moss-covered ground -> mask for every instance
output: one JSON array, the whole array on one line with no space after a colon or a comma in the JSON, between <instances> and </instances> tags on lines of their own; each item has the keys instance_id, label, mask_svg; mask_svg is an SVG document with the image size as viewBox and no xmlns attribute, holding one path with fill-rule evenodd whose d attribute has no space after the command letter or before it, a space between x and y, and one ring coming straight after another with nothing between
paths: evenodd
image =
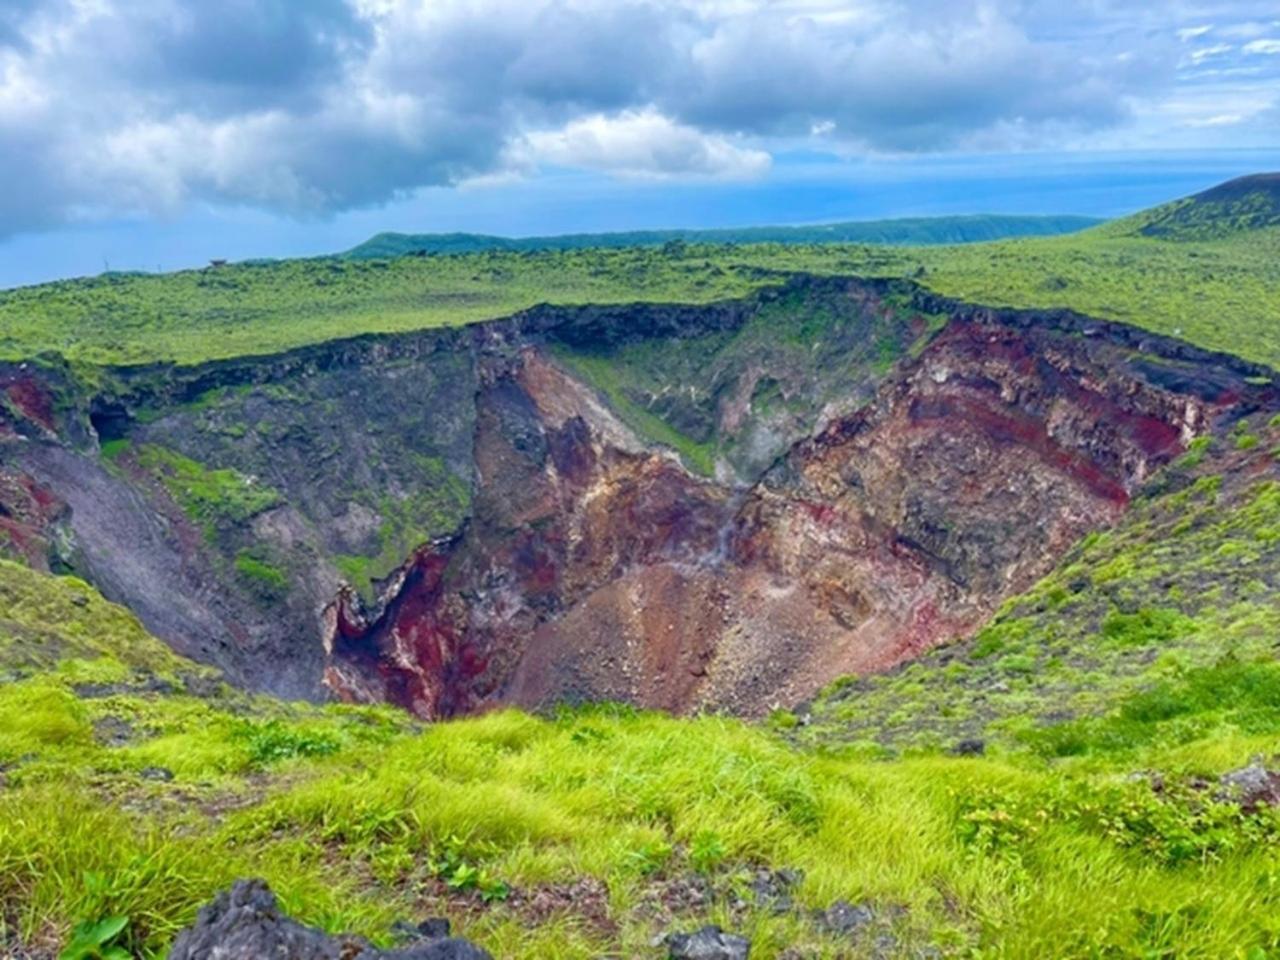
<instances>
[{"instance_id":1,"label":"moss-covered ground","mask_svg":"<svg viewBox=\"0 0 1280 960\"><path fill-rule=\"evenodd\" d=\"M242 355L263 354L360 333L404 331L467 323L507 315L538 303L706 302L742 296L788 272L909 277L942 294L988 304L1038 308L1067 307L1095 316L1127 322L1272 365L1280 364L1280 343L1274 335L1274 319L1280 307L1280 228L1260 229L1190 242L1163 240L1111 225L1077 234L945 247L761 244L512 253L499 252L359 261L320 259L239 265L161 275L111 275L0 292L0 357L20 360L50 350L82 363L195 362Z\"/></svg>"}]
</instances>

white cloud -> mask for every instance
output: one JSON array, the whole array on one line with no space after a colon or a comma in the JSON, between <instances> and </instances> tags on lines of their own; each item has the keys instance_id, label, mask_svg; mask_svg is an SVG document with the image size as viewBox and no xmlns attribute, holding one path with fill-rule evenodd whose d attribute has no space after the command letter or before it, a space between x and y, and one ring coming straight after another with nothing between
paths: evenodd
<instances>
[{"instance_id":1,"label":"white cloud","mask_svg":"<svg viewBox=\"0 0 1280 960\"><path fill-rule=\"evenodd\" d=\"M173 212L192 202L245 204L300 216L382 203L425 186L483 184L535 173L538 164L568 164L623 177L744 178L767 172L771 151L815 141L838 153L1053 148L1129 129L1137 116L1155 116L1176 86L1179 58L1217 69L1239 66L1231 45L1197 40L1251 35L1246 53L1271 53L1274 41L1240 31L1273 15L1274 0L1195 0L1183 22L1164 7L1109 0L1054 5L1005 0L219 0L0 0L0 179L23 188L0 192L0 235L120 212ZM1226 99L1200 117L1243 112Z\"/></svg>"},{"instance_id":2,"label":"white cloud","mask_svg":"<svg viewBox=\"0 0 1280 960\"><path fill-rule=\"evenodd\" d=\"M529 157L539 163L585 168L631 178L663 178L690 176L724 179L749 179L766 174L772 162L768 152L739 145L722 136L706 134L693 127L679 124L650 108L608 116L599 114L576 119L558 130L531 132L523 140Z\"/></svg>"},{"instance_id":3,"label":"white cloud","mask_svg":"<svg viewBox=\"0 0 1280 960\"><path fill-rule=\"evenodd\" d=\"M1245 44L1243 48L1244 52L1249 54L1280 55L1280 39L1260 39Z\"/></svg>"},{"instance_id":4,"label":"white cloud","mask_svg":"<svg viewBox=\"0 0 1280 960\"><path fill-rule=\"evenodd\" d=\"M1231 52L1234 48L1231 44L1216 44L1206 47L1198 48L1190 53L1190 60L1195 63L1200 63L1207 59L1218 57Z\"/></svg>"},{"instance_id":5,"label":"white cloud","mask_svg":"<svg viewBox=\"0 0 1280 960\"><path fill-rule=\"evenodd\" d=\"M1185 122L1187 126L1195 128L1206 128L1238 125L1248 118L1242 114L1233 113L1231 114L1220 114L1208 117L1190 119Z\"/></svg>"}]
</instances>

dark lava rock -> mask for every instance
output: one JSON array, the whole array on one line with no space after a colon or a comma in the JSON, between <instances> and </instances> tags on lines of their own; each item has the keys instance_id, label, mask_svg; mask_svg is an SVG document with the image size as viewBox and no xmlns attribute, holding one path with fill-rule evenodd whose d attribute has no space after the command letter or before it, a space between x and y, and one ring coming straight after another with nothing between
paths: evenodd
<instances>
[{"instance_id":1,"label":"dark lava rock","mask_svg":"<svg viewBox=\"0 0 1280 960\"><path fill-rule=\"evenodd\" d=\"M752 876L749 885L757 908L768 909L777 914L790 913L793 908L792 894L803 878L803 873L797 870L783 869L775 871L760 869Z\"/></svg>"},{"instance_id":2,"label":"dark lava rock","mask_svg":"<svg viewBox=\"0 0 1280 960\"><path fill-rule=\"evenodd\" d=\"M717 926L707 926L693 934L674 934L668 939L669 955L670 960L747 960L751 943L747 939L734 935L725 933Z\"/></svg>"},{"instance_id":3,"label":"dark lava rock","mask_svg":"<svg viewBox=\"0 0 1280 960\"><path fill-rule=\"evenodd\" d=\"M1245 767L1223 774L1219 781L1221 788L1218 795L1219 799L1239 803L1241 807L1247 810L1253 810L1261 806L1271 806L1280 805L1280 774L1269 770L1258 760Z\"/></svg>"},{"instance_id":4,"label":"dark lava rock","mask_svg":"<svg viewBox=\"0 0 1280 960\"><path fill-rule=\"evenodd\" d=\"M84 683L73 686L73 691L80 699L101 699L114 696L152 694L171 695L177 692L177 688L170 682L154 676L146 676L133 683Z\"/></svg>"},{"instance_id":5,"label":"dark lava rock","mask_svg":"<svg viewBox=\"0 0 1280 960\"><path fill-rule=\"evenodd\" d=\"M985 754L985 742L981 739L966 739L958 742L952 750L953 754L959 756L976 756Z\"/></svg>"},{"instance_id":6,"label":"dark lava rock","mask_svg":"<svg viewBox=\"0 0 1280 960\"><path fill-rule=\"evenodd\" d=\"M825 911L821 912L818 918L818 925L830 933L843 936L855 933L873 922L875 917L873 910L864 904L852 904L844 900L837 900Z\"/></svg>"},{"instance_id":7,"label":"dark lava rock","mask_svg":"<svg viewBox=\"0 0 1280 960\"><path fill-rule=\"evenodd\" d=\"M187 695L203 699L213 699L219 696L222 692L225 681L221 676L217 676L205 674L183 674L181 678L184 691Z\"/></svg>"},{"instance_id":8,"label":"dark lava rock","mask_svg":"<svg viewBox=\"0 0 1280 960\"><path fill-rule=\"evenodd\" d=\"M451 922L446 918L430 918L416 924L406 921L397 921L392 927L392 934L400 943L411 943L423 940L433 940L449 938L451 931Z\"/></svg>"},{"instance_id":9,"label":"dark lava rock","mask_svg":"<svg viewBox=\"0 0 1280 960\"><path fill-rule=\"evenodd\" d=\"M713 902L715 895L712 885L706 878L698 874L688 874L657 883L645 896L645 900L660 912L669 914L697 912L706 910Z\"/></svg>"},{"instance_id":10,"label":"dark lava rock","mask_svg":"<svg viewBox=\"0 0 1280 960\"><path fill-rule=\"evenodd\" d=\"M248 880L239 882L200 910L196 924L179 934L168 960L263 960L356 960L474 960L492 960L491 955L465 940L450 938L424 940L400 950L380 951L361 938L346 934L335 936L302 925L280 914L274 895L262 880Z\"/></svg>"},{"instance_id":11,"label":"dark lava rock","mask_svg":"<svg viewBox=\"0 0 1280 960\"><path fill-rule=\"evenodd\" d=\"M126 720L112 715L96 720L93 725L94 735L98 743L108 747L119 747L127 744L134 738L134 726Z\"/></svg>"},{"instance_id":12,"label":"dark lava rock","mask_svg":"<svg viewBox=\"0 0 1280 960\"><path fill-rule=\"evenodd\" d=\"M158 766L148 766L140 771L139 775L142 779L163 782L171 782L174 778L174 773L167 768Z\"/></svg>"}]
</instances>

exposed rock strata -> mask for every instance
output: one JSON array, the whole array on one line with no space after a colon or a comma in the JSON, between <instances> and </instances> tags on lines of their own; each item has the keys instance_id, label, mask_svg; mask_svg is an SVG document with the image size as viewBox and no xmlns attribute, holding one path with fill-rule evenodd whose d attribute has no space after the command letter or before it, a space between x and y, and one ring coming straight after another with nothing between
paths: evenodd
<instances>
[{"instance_id":1,"label":"exposed rock strata","mask_svg":"<svg viewBox=\"0 0 1280 960\"><path fill-rule=\"evenodd\" d=\"M373 337L191 368L151 367L103 371L91 390L56 360L0 368L0 550L87 577L182 652L221 667L237 682L294 695L394 701L429 719L503 704L608 697L666 709L724 708L752 714L806 695L836 675L885 668L973 629L1006 597L1032 583L1082 533L1113 523L1151 473L1217 421L1277 402L1269 371L1144 332L1067 313L997 311L951 303L902 284L800 278L748 301L700 307L548 307L464 329ZM648 366L630 387L586 382L571 358L580 354L605 373L637 354ZM661 443L655 422L716 456L714 481ZM238 510L208 511L198 485L248 491Z\"/></svg>"},{"instance_id":2,"label":"exposed rock strata","mask_svg":"<svg viewBox=\"0 0 1280 960\"><path fill-rule=\"evenodd\" d=\"M1272 396L1226 366L1189 365L1174 352L1139 356L1108 328L1036 325L990 311L957 317L918 355L885 380L872 403L795 445L759 482L744 490L693 479L668 455L647 450L534 346L487 379L478 406L476 445L478 484L473 519L461 537L420 550L371 616L348 591L331 609L329 685L345 698L401 701L425 717L443 716L503 701L533 706L564 699L609 697L665 709L721 708L751 714L803 696L836 675L886 668L976 628L1005 598L1030 586L1080 535L1114 522L1146 479L1219 417Z\"/></svg>"}]
</instances>

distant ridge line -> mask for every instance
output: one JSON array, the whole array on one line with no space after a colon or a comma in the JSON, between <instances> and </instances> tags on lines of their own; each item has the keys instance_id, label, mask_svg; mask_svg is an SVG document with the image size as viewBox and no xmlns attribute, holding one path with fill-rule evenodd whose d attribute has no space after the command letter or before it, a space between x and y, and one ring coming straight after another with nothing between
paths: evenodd
<instances>
[{"instance_id":1,"label":"distant ridge line","mask_svg":"<svg viewBox=\"0 0 1280 960\"><path fill-rule=\"evenodd\" d=\"M784 244L857 243L892 245L932 245L974 243L1014 237L1047 236L1077 232L1103 223L1102 219L1072 215L961 215L843 222L801 226L768 226L737 228L650 230L556 235L513 238L473 233L409 234L382 232L341 255L350 259L371 259L447 253L559 251L576 249L657 246L672 242L701 243L780 243Z\"/></svg>"}]
</instances>

